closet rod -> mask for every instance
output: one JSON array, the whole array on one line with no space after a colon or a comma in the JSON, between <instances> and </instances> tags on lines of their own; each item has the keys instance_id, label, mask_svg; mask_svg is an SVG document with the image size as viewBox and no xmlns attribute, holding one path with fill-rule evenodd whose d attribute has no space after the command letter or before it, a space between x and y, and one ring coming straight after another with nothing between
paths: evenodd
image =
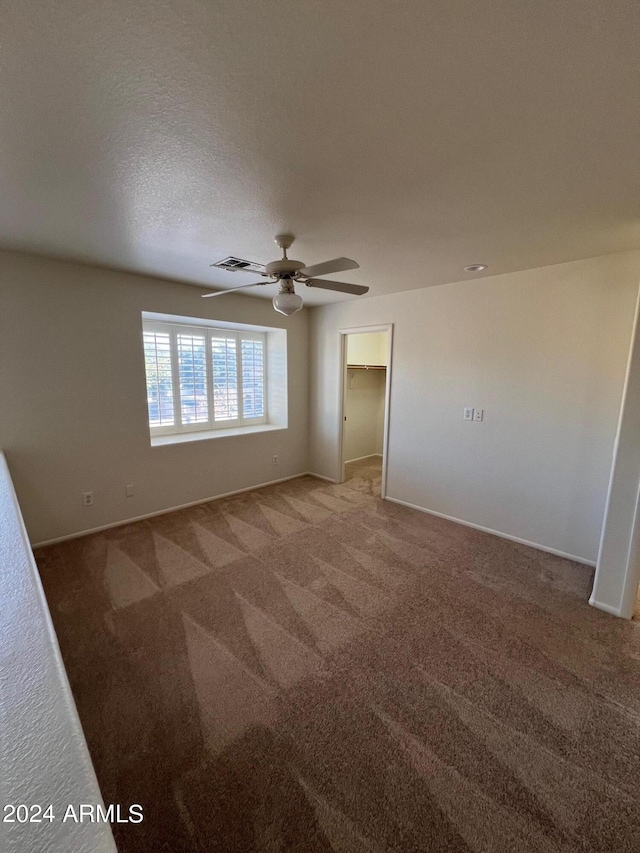
<instances>
[{"instance_id":1,"label":"closet rod","mask_svg":"<svg viewBox=\"0 0 640 853\"><path fill-rule=\"evenodd\" d=\"M348 364L346 369L354 369L377 370L386 370L386 365L376 365Z\"/></svg>"}]
</instances>

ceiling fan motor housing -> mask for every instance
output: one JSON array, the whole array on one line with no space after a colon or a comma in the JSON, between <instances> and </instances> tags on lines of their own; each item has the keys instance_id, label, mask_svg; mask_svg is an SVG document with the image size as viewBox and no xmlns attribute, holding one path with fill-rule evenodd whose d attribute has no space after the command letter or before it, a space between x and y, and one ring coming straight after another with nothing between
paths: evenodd
<instances>
[{"instance_id":1,"label":"ceiling fan motor housing","mask_svg":"<svg viewBox=\"0 0 640 853\"><path fill-rule=\"evenodd\" d=\"M291 277L295 276L297 272L305 266L303 262L295 260L281 259L267 264L265 269L266 275L277 277Z\"/></svg>"}]
</instances>

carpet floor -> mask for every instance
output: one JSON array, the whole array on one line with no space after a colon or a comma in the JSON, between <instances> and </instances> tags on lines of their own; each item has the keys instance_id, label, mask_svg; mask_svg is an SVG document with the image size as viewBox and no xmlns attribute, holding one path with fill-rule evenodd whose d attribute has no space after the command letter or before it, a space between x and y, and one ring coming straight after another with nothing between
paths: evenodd
<instances>
[{"instance_id":1,"label":"carpet floor","mask_svg":"<svg viewBox=\"0 0 640 853\"><path fill-rule=\"evenodd\" d=\"M378 499L380 468L374 459L349 466L349 481L339 486L305 477L41 549L36 555L66 666L105 802L144 805L144 822L113 826L120 853L271 853L289 851L300 853L507 853L640 850L640 624L619 620L587 606L593 571L572 562Z\"/></svg>"}]
</instances>

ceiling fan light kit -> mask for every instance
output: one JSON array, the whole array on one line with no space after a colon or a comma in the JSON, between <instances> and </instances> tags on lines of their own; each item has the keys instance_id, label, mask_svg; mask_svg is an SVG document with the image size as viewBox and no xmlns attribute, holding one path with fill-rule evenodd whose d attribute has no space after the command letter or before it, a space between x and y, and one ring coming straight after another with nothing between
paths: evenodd
<instances>
[{"instance_id":1,"label":"ceiling fan light kit","mask_svg":"<svg viewBox=\"0 0 640 853\"><path fill-rule=\"evenodd\" d=\"M308 286L356 295L362 295L368 292L369 287L316 278L331 273L360 268L356 262L347 258L338 258L307 267L300 261L289 259L287 253L295 238L291 235L285 234L276 236L275 242L283 250L283 257L266 265L263 272L255 272L256 264L253 271L239 267L233 271L252 272L270 280L257 282L225 290L204 294L203 298L218 296L240 289L272 283L280 283L280 290L272 302L274 309L287 317L303 308L303 300L295 293L294 282Z\"/></svg>"},{"instance_id":2,"label":"ceiling fan light kit","mask_svg":"<svg viewBox=\"0 0 640 853\"><path fill-rule=\"evenodd\" d=\"M283 286L278 294L273 298L272 302L274 310L286 316L290 316L303 308L303 301L301 297L294 292L293 289L287 289Z\"/></svg>"}]
</instances>

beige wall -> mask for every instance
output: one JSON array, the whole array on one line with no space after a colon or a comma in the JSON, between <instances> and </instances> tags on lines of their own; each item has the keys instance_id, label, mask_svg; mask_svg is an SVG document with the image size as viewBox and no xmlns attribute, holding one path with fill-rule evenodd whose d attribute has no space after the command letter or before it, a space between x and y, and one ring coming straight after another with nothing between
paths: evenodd
<instances>
[{"instance_id":1,"label":"beige wall","mask_svg":"<svg viewBox=\"0 0 640 853\"><path fill-rule=\"evenodd\" d=\"M347 363L359 365L386 365L388 353L388 332L373 332L350 335L347 338Z\"/></svg>"},{"instance_id":2,"label":"beige wall","mask_svg":"<svg viewBox=\"0 0 640 853\"><path fill-rule=\"evenodd\" d=\"M311 310L311 469L332 479L338 477L339 329L394 322L387 493L390 497L591 561L596 560L640 275L640 252L629 252L510 274L316 308ZM480 424L462 420L463 406L483 407L486 419Z\"/></svg>"},{"instance_id":3,"label":"beige wall","mask_svg":"<svg viewBox=\"0 0 640 853\"><path fill-rule=\"evenodd\" d=\"M12 253L0 253L0 401L0 449L4 449L32 543L46 540L303 472L308 469L308 312L304 310L288 319L274 312L269 301L234 294L214 300L201 300L202 288ZM279 431L151 448L149 438L141 331L142 310L288 328L289 429ZM81 493L94 491L94 507L82 508ZM123 489L128 482L136 485L136 496L127 499ZM272 465L273 453L279 456L279 465Z\"/></svg>"}]
</instances>

